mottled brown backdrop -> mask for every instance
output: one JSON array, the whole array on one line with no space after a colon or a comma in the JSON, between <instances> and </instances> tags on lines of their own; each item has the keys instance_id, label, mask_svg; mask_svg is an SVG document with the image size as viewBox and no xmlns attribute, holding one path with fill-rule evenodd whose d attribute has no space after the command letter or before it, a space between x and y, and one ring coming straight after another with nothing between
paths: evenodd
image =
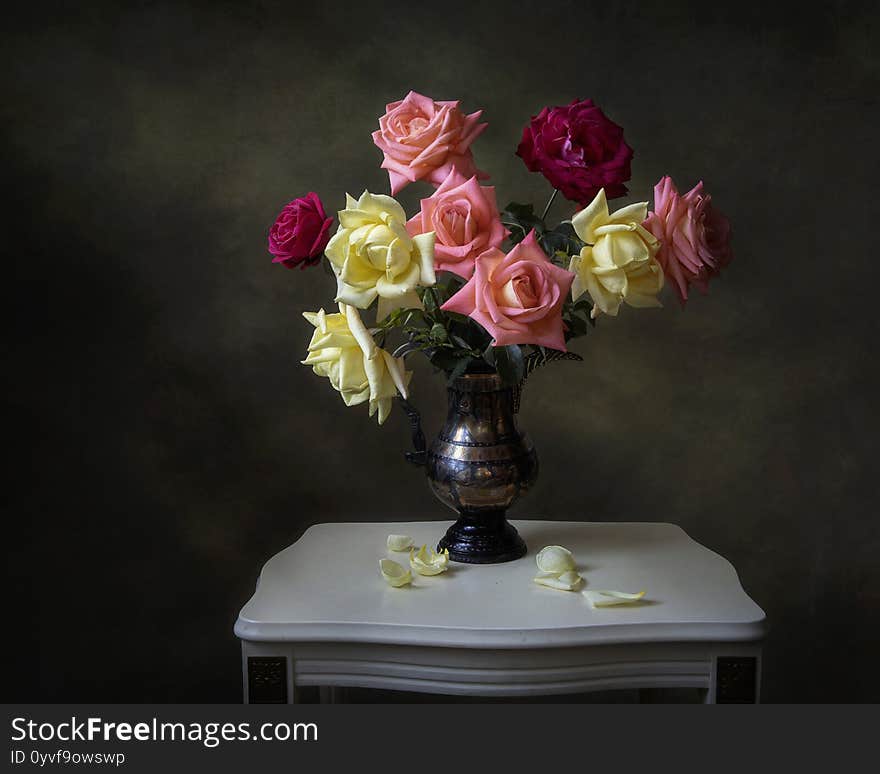
<instances>
[{"instance_id":1,"label":"mottled brown backdrop","mask_svg":"<svg viewBox=\"0 0 880 774\"><path fill-rule=\"evenodd\" d=\"M521 416L543 462L539 485L516 509L517 517L672 521L734 562L746 589L769 613L764 697L769 701L880 699L876 399L878 17L872 3L827 3L818 11L795 11L771 4L564 2L531 3L128 3L78 9L33 2L4 23L2 102L6 291L12 313L7 348L7 629L17 660L6 662L6 701L239 701L239 649L231 629L264 561L315 522L447 518L418 473L402 460L409 434L402 414L379 428L300 364L311 328L299 312L332 303L333 283L321 270L294 273L269 263L265 234L281 204L312 189L335 211L347 192L388 190L370 134L385 104L413 89L484 111L490 126L474 148L502 199L544 201L550 188L513 155L523 123L543 106L590 96L621 124L636 152L630 201L647 198L664 172L687 188L701 178L734 225L736 260L706 298L696 296L683 313L667 294L664 310L625 310L575 344L585 363L556 365L530 379ZM441 380L419 365L412 394L436 430L444 398ZM414 185L401 196L410 211L425 189Z\"/></svg>"}]
</instances>

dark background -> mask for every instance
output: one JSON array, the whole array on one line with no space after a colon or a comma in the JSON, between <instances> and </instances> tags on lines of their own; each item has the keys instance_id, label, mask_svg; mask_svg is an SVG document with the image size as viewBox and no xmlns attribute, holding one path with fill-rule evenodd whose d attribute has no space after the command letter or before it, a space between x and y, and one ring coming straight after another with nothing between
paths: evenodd
<instances>
[{"instance_id":1,"label":"dark background","mask_svg":"<svg viewBox=\"0 0 880 774\"><path fill-rule=\"evenodd\" d=\"M32 3L4 23L2 112L7 304L13 315L7 331L6 640L16 653L3 680L6 701L240 701L239 650L231 629L264 561L317 521L449 518L401 455L408 441L406 420L397 413L380 429L362 407L347 410L328 384L300 365L311 330L300 311L332 305L333 281L320 270L293 273L269 263L265 231L285 201L314 189L334 211L348 192L388 190L370 135L385 104L413 89L484 111L490 126L474 148L501 200L545 202L550 187L512 155L524 123L543 106L591 96L620 125L636 153L629 202L646 199L659 176L671 173L684 191L701 178L734 225L736 260L717 283L682 312L667 291L664 310L624 310L574 345L586 363L561 363L534 375L525 392L522 419L543 460L540 480L515 517L671 521L734 562L745 588L768 613L764 694L766 701L860 701L880 699L876 426L876 136L880 71L874 3L828 3L811 12L769 4L565 2L296 4L290 3L132 4L76 9ZM419 364L412 393L430 431L440 424L443 381ZM414 184L400 198L410 213L427 188Z\"/></svg>"}]
</instances>

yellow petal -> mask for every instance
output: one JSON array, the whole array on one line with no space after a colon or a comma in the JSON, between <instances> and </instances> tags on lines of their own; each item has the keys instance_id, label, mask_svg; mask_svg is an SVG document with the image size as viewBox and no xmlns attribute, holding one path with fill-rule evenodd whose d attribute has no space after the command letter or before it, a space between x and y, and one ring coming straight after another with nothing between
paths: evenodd
<instances>
[{"instance_id":1,"label":"yellow petal","mask_svg":"<svg viewBox=\"0 0 880 774\"><path fill-rule=\"evenodd\" d=\"M357 343L360 347L365 357L369 358L374 356L378 348L372 336L367 329L362 320L359 313L355 307L343 303L339 303L340 312L345 316L350 330Z\"/></svg>"},{"instance_id":2,"label":"yellow petal","mask_svg":"<svg viewBox=\"0 0 880 774\"><path fill-rule=\"evenodd\" d=\"M405 400L408 396L407 387L412 372L407 372L405 368L403 358L395 358L389 353L385 349L380 350L390 377L398 391Z\"/></svg>"},{"instance_id":3,"label":"yellow petal","mask_svg":"<svg viewBox=\"0 0 880 774\"><path fill-rule=\"evenodd\" d=\"M379 559L380 572L387 583L393 587L400 587L412 583L412 577L411 572L395 561L388 559Z\"/></svg>"},{"instance_id":4,"label":"yellow petal","mask_svg":"<svg viewBox=\"0 0 880 774\"><path fill-rule=\"evenodd\" d=\"M418 262L420 266L420 285L429 287L434 285L436 281L434 266L434 256L435 232L430 232L413 237L413 241Z\"/></svg>"},{"instance_id":5,"label":"yellow petal","mask_svg":"<svg viewBox=\"0 0 880 774\"><path fill-rule=\"evenodd\" d=\"M399 297L393 298L387 298L379 296L376 314L376 323L382 322L390 314L397 309L405 308L408 309L414 308L419 310L424 308L421 300L415 290L412 290Z\"/></svg>"},{"instance_id":6,"label":"yellow petal","mask_svg":"<svg viewBox=\"0 0 880 774\"><path fill-rule=\"evenodd\" d=\"M390 534L387 538L386 545L389 550L399 552L404 551L412 547L413 543L413 539L410 536L397 534Z\"/></svg>"},{"instance_id":7,"label":"yellow petal","mask_svg":"<svg viewBox=\"0 0 880 774\"><path fill-rule=\"evenodd\" d=\"M554 589L566 591L574 591L578 589L583 581L582 577L574 570L570 570L557 575L546 573L540 574L533 579L535 583Z\"/></svg>"},{"instance_id":8,"label":"yellow petal","mask_svg":"<svg viewBox=\"0 0 880 774\"><path fill-rule=\"evenodd\" d=\"M589 244L595 243L596 239L594 229L607 223L609 215L604 189L600 189L593 201L582 210L575 214L572 219L572 225L579 238Z\"/></svg>"},{"instance_id":9,"label":"yellow petal","mask_svg":"<svg viewBox=\"0 0 880 774\"><path fill-rule=\"evenodd\" d=\"M638 202L626 206L613 213L610 217L611 222L616 223L641 223L646 219L648 202Z\"/></svg>"},{"instance_id":10,"label":"yellow petal","mask_svg":"<svg viewBox=\"0 0 880 774\"><path fill-rule=\"evenodd\" d=\"M417 553L411 549L410 554L410 566L417 572L422 575L430 576L440 574L448 569L449 557L449 553L447 548L441 554L429 549L424 544Z\"/></svg>"},{"instance_id":11,"label":"yellow petal","mask_svg":"<svg viewBox=\"0 0 880 774\"><path fill-rule=\"evenodd\" d=\"M585 598L587 598L593 608L605 607L629 604L637 602L643 598L646 592L644 590L636 593L629 593L611 590L598 590L586 589L581 592Z\"/></svg>"},{"instance_id":12,"label":"yellow petal","mask_svg":"<svg viewBox=\"0 0 880 774\"><path fill-rule=\"evenodd\" d=\"M382 194L372 194L365 190L355 204L356 208L388 220L396 220L401 223L406 221L406 216L405 212L399 203L390 196ZM351 205L347 205L352 209L355 209Z\"/></svg>"},{"instance_id":13,"label":"yellow petal","mask_svg":"<svg viewBox=\"0 0 880 774\"><path fill-rule=\"evenodd\" d=\"M561 546L553 545L542 548L536 557L536 562L539 570L545 573L561 574L567 571L576 569L576 564L573 556L569 550Z\"/></svg>"}]
</instances>

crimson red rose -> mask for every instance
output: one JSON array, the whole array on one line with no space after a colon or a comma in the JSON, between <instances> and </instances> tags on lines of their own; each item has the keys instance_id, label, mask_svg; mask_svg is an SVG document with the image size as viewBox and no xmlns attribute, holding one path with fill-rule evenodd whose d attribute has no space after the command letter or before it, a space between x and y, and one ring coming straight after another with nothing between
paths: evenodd
<instances>
[{"instance_id":1,"label":"crimson red rose","mask_svg":"<svg viewBox=\"0 0 880 774\"><path fill-rule=\"evenodd\" d=\"M313 192L309 192L306 196L295 199L286 205L269 231L268 240L268 251L275 256L272 263L281 263L288 268L313 266L320 262L321 257L330 237L329 231L333 218L328 218L319 197Z\"/></svg>"},{"instance_id":2,"label":"crimson red rose","mask_svg":"<svg viewBox=\"0 0 880 774\"><path fill-rule=\"evenodd\" d=\"M627 189L623 183L631 178L630 163L634 153L624 140L622 128L609 119L589 100L575 100L565 107L544 108L524 129L522 140L516 152L524 161L529 170L542 173L554 187L560 190L566 198L585 206L593 200L600 189L604 187L607 200L626 195Z\"/></svg>"}]
</instances>

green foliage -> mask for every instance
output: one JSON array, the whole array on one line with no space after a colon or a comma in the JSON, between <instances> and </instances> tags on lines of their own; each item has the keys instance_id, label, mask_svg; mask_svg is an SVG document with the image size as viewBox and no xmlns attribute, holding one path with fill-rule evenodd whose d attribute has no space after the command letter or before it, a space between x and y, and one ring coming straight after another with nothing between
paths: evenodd
<instances>
[{"instance_id":1,"label":"green foliage","mask_svg":"<svg viewBox=\"0 0 880 774\"><path fill-rule=\"evenodd\" d=\"M440 306L463 286L463 280L455 275L442 273L435 287L418 289L424 309L395 310L379 327L383 333L392 328L399 328L406 337L406 342L395 350L395 355L404 356L414 351L421 351L427 356L434 367L445 372L449 379L454 379L483 358L483 352L490 338L484 329L468 317L457 313L441 311Z\"/></svg>"},{"instance_id":2,"label":"green foliage","mask_svg":"<svg viewBox=\"0 0 880 774\"><path fill-rule=\"evenodd\" d=\"M580 253L585 244L576 234L571 222L562 222L553 229L546 232L540 240L540 244L548 255L554 256L560 253L565 256L565 268L567 268L569 257Z\"/></svg>"},{"instance_id":3,"label":"green foliage","mask_svg":"<svg viewBox=\"0 0 880 774\"><path fill-rule=\"evenodd\" d=\"M501 213L501 221L510 232L509 239L512 245L519 243L534 229L538 238L545 233L546 227L543 221L534 212L533 205L510 202Z\"/></svg>"},{"instance_id":4,"label":"green foliage","mask_svg":"<svg viewBox=\"0 0 880 774\"><path fill-rule=\"evenodd\" d=\"M589 328L595 326L595 319L591 317L592 302L587 294L580 297L576 302L567 301L562 310L562 319L566 326L565 339L567 341L586 334Z\"/></svg>"},{"instance_id":5,"label":"green foliage","mask_svg":"<svg viewBox=\"0 0 880 774\"><path fill-rule=\"evenodd\" d=\"M542 219L534 213L533 205L510 202L501 214L502 223L510 230L509 241L511 247L519 243L533 230L539 245L555 264L567 268L570 261L570 256L579 254L585 243L578 238L570 221L564 221L550 230Z\"/></svg>"}]
</instances>

